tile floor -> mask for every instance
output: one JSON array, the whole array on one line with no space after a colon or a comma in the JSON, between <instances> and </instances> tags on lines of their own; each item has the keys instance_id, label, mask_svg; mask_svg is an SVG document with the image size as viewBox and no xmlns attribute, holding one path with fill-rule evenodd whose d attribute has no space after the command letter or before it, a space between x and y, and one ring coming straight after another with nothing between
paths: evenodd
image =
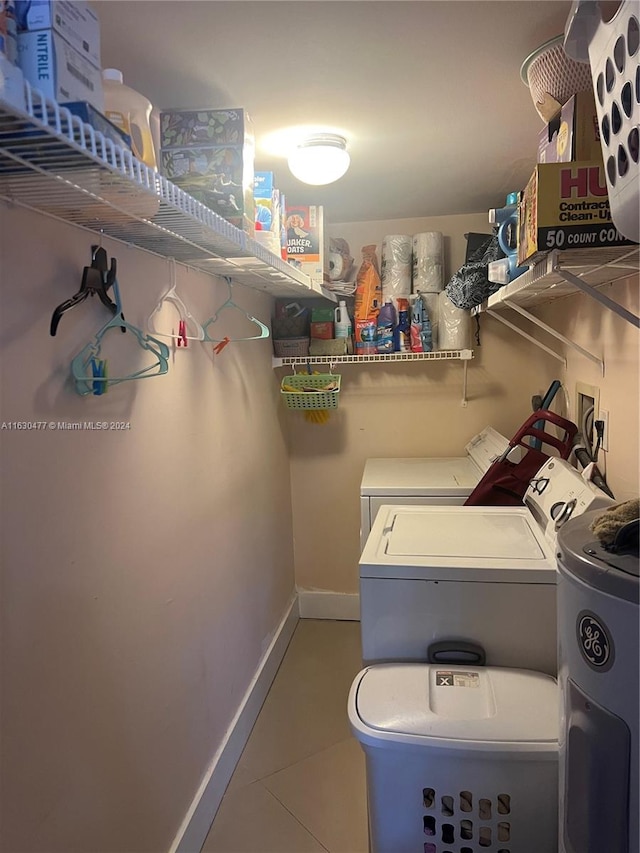
<instances>
[{"instance_id":1,"label":"tile floor","mask_svg":"<svg viewBox=\"0 0 640 853\"><path fill-rule=\"evenodd\" d=\"M346 711L348 692L354 677L361 668L360 629L359 622L299 620L290 644L229 785L201 853L367 853L368 845L364 756L358 741L351 736Z\"/></svg>"}]
</instances>

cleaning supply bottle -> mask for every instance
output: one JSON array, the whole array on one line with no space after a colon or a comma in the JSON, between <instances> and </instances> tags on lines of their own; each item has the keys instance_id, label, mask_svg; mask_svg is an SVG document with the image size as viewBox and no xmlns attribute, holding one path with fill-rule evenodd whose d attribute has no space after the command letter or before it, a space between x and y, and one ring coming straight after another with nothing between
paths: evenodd
<instances>
[{"instance_id":1,"label":"cleaning supply bottle","mask_svg":"<svg viewBox=\"0 0 640 853\"><path fill-rule=\"evenodd\" d=\"M399 297L398 300L398 323L395 329L394 340L394 350L400 352L411 352L410 337L409 302L406 298Z\"/></svg>"},{"instance_id":2,"label":"cleaning supply bottle","mask_svg":"<svg viewBox=\"0 0 640 853\"><path fill-rule=\"evenodd\" d=\"M519 267L517 263L518 202L518 192L512 192L507 195L505 207L489 210L489 223L498 226L498 242L508 261L508 280L512 281L529 269L525 266ZM503 283L499 279L496 283Z\"/></svg>"},{"instance_id":3,"label":"cleaning supply bottle","mask_svg":"<svg viewBox=\"0 0 640 853\"><path fill-rule=\"evenodd\" d=\"M391 300L386 300L379 312L377 319L376 338L376 348L378 353L392 353L394 350L394 331L396 324L396 313L395 308Z\"/></svg>"},{"instance_id":4,"label":"cleaning supply bottle","mask_svg":"<svg viewBox=\"0 0 640 853\"><path fill-rule=\"evenodd\" d=\"M351 326L351 322L345 300L340 300L339 305L334 312L334 330L335 338L346 338L350 337L352 331Z\"/></svg>"},{"instance_id":5,"label":"cleaning supply bottle","mask_svg":"<svg viewBox=\"0 0 640 853\"><path fill-rule=\"evenodd\" d=\"M423 347L421 335L424 315L424 306L419 293L410 297L410 352L423 352Z\"/></svg>"},{"instance_id":6,"label":"cleaning supply bottle","mask_svg":"<svg viewBox=\"0 0 640 853\"><path fill-rule=\"evenodd\" d=\"M422 305L422 319L420 332L420 336L422 344L422 352L430 352L433 350L432 327L428 311L423 299L421 296L419 300Z\"/></svg>"},{"instance_id":7,"label":"cleaning supply bottle","mask_svg":"<svg viewBox=\"0 0 640 853\"><path fill-rule=\"evenodd\" d=\"M157 165L151 128L151 120L152 104L142 95L124 84L122 72L116 69L108 68L102 71L105 108L105 116L115 125L131 137L132 152L135 157L153 169L157 169Z\"/></svg>"}]
</instances>

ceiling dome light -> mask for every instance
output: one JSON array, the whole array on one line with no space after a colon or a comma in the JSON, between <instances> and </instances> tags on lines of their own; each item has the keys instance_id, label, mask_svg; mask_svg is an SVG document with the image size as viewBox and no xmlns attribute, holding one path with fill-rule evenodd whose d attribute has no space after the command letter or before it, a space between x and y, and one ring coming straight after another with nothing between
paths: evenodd
<instances>
[{"instance_id":1,"label":"ceiling dome light","mask_svg":"<svg viewBox=\"0 0 640 853\"><path fill-rule=\"evenodd\" d=\"M330 134L314 134L301 141L289 155L288 164L292 174L302 182L313 185L323 185L331 183L342 177L350 166L350 157L346 149L346 139L342 136Z\"/></svg>"}]
</instances>

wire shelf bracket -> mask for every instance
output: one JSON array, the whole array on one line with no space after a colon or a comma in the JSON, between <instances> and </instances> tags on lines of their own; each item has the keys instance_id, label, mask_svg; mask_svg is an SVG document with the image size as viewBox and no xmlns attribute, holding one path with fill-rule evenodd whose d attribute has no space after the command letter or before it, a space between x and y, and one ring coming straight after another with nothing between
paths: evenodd
<instances>
[{"instance_id":1,"label":"wire shelf bracket","mask_svg":"<svg viewBox=\"0 0 640 853\"><path fill-rule=\"evenodd\" d=\"M485 312L561 362L566 366L565 358L499 314L501 309L508 308L518 313L535 325L598 365L604 376L604 360L555 330L527 309L545 304L555 299L582 292L636 328L640 328L640 319L600 290L604 286L637 274L640 268L640 250L636 244L622 247L595 249L574 249L563 251L554 250L518 278L501 288L473 312L475 314Z\"/></svg>"}]
</instances>

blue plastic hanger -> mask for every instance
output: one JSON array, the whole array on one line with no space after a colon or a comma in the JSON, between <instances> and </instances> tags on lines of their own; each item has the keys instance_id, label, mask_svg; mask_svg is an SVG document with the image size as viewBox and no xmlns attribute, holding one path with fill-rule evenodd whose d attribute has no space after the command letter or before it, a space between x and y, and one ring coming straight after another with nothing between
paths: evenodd
<instances>
[{"instance_id":1,"label":"blue plastic hanger","mask_svg":"<svg viewBox=\"0 0 640 853\"><path fill-rule=\"evenodd\" d=\"M238 306L232 299L231 283L231 279L225 276L224 278L228 287L228 296L224 303L219 307L215 313L203 326L205 341L219 344L240 341L259 340L270 336L269 328L259 320ZM235 309L241 313L250 321L258 326L260 333L256 335L249 337L230 338L227 336L221 339L216 339L210 336L208 332L208 327L215 323L218 319L223 310L228 308Z\"/></svg>"},{"instance_id":2,"label":"blue plastic hanger","mask_svg":"<svg viewBox=\"0 0 640 853\"><path fill-rule=\"evenodd\" d=\"M167 374L169 362L169 349L166 344L144 333L139 329L126 321L123 316L117 278L113 283L113 290L117 308L117 313L73 359L71 363L71 371L74 378L76 391L81 395L105 393L107 387L126 381ZM112 329L126 330L135 336L141 347L156 356L156 362L129 375L120 377L96 376L97 366L102 360L100 356L103 337ZM103 386L103 391L96 391L99 383Z\"/></svg>"}]
</instances>

